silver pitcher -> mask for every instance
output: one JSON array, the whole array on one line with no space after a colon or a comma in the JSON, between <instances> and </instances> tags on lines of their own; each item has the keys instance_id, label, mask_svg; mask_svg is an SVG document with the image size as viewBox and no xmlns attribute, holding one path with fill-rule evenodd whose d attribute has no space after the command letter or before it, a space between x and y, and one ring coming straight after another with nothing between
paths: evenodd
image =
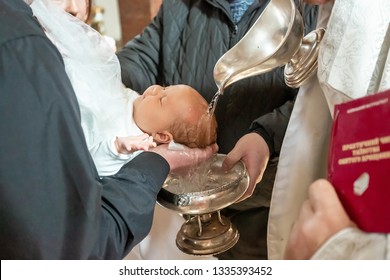
<instances>
[{"instance_id":1,"label":"silver pitcher","mask_svg":"<svg viewBox=\"0 0 390 280\"><path fill-rule=\"evenodd\" d=\"M304 37L304 21L293 0L271 0L263 12L241 40L218 60L214 68L214 79L221 94L224 88L239 80L271 71L273 69L285 65L285 83L291 87L299 87L313 75L317 69L317 60L318 46L324 34L324 29L315 30Z\"/></svg>"}]
</instances>

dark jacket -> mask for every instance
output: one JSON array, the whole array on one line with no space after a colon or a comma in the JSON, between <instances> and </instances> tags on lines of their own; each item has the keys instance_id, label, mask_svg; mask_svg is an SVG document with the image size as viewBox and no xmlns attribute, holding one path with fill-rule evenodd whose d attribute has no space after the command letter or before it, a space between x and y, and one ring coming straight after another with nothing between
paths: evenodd
<instances>
[{"instance_id":1,"label":"dark jacket","mask_svg":"<svg viewBox=\"0 0 390 280\"><path fill-rule=\"evenodd\" d=\"M217 91L213 76L213 69L216 62L222 55L239 41L258 18L268 3L268 0L258 0L246 11L238 25L234 25L227 0L164 0L158 14L141 34L126 44L118 53L122 71L122 78L125 85L137 91L142 92L151 84L170 85L183 83L191 86L198 90L209 102ZM237 82L227 88L223 96L219 99L216 109L216 116L218 123L218 138L219 152L225 154L231 151L238 140L245 134L251 131L256 131L267 141L272 157L269 166L263 177L263 183L267 188L262 195L266 197L265 205L269 203L279 153L297 91L286 86L284 82L283 69L282 67L268 73ZM312 8L306 15L306 24L308 30L315 26L316 13L317 9Z\"/></svg>"},{"instance_id":2,"label":"dark jacket","mask_svg":"<svg viewBox=\"0 0 390 280\"><path fill-rule=\"evenodd\" d=\"M161 187L169 170L167 162L155 153L143 153L127 164L114 176L99 179L95 166L87 148L80 122L80 113L75 94L67 77L61 55L46 36L33 16L30 8L21 0L0 0L0 200L0 259L7 259L122 259L133 246L144 238L150 229L157 194Z\"/></svg>"}]
</instances>

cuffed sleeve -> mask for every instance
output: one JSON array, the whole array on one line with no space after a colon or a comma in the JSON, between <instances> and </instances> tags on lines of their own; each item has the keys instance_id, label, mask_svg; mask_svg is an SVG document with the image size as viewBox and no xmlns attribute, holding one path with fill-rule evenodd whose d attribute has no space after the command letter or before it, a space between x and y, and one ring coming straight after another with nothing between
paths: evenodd
<instances>
[{"instance_id":1,"label":"cuffed sleeve","mask_svg":"<svg viewBox=\"0 0 390 280\"><path fill-rule=\"evenodd\" d=\"M250 127L250 131L255 132L262 136L268 145L270 152L270 157L278 156L280 153L281 147L287 127L290 116L295 102L291 100L286 102L286 103L272 112L262 116L254 121Z\"/></svg>"},{"instance_id":2,"label":"cuffed sleeve","mask_svg":"<svg viewBox=\"0 0 390 280\"><path fill-rule=\"evenodd\" d=\"M345 260L359 260L378 259L376 260L385 259L390 259L390 235L388 234L367 233L355 228L348 228L339 232L326 241L312 257L311 259Z\"/></svg>"}]
</instances>

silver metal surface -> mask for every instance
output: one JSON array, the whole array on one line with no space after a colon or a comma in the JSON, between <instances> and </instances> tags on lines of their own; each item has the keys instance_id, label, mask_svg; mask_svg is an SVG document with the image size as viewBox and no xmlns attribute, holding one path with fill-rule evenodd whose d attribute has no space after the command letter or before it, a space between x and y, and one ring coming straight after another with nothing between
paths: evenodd
<instances>
[{"instance_id":1,"label":"silver metal surface","mask_svg":"<svg viewBox=\"0 0 390 280\"><path fill-rule=\"evenodd\" d=\"M325 29L320 28L310 33L304 37L304 22L301 15L304 6L303 1L299 1L299 7L297 9L293 0L271 0L263 12L241 40L218 60L214 68L214 79L221 95L225 88L235 82L248 77L268 72L275 68L285 65L285 81L288 86L294 88L300 87L314 75L317 71L317 61L319 44L324 36Z\"/></svg>"},{"instance_id":2,"label":"silver metal surface","mask_svg":"<svg viewBox=\"0 0 390 280\"><path fill-rule=\"evenodd\" d=\"M267 72L277 67L285 65L294 55L299 50L304 34L303 20L295 5L294 0L271 0L257 20L244 37L218 60L214 68L214 79L219 90L223 91L224 88L241 79Z\"/></svg>"},{"instance_id":3,"label":"silver metal surface","mask_svg":"<svg viewBox=\"0 0 390 280\"><path fill-rule=\"evenodd\" d=\"M237 229L230 221L230 220L214 212L215 213L191 217L182 226L176 237L176 244L179 249L187 254L198 255L214 255L225 251L233 247L237 242L239 238L239 233Z\"/></svg>"},{"instance_id":4,"label":"silver metal surface","mask_svg":"<svg viewBox=\"0 0 390 280\"><path fill-rule=\"evenodd\" d=\"M325 29L320 28L311 32L303 38L302 45L300 49L294 56L286 65L284 70L285 82L288 86L293 88L297 88L301 86L310 78L317 72L318 65L317 61L319 48L319 45L325 33Z\"/></svg>"},{"instance_id":5,"label":"silver metal surface","mask_svg":"<svg viewBox=\"0 0 390 280\"><path fill-rule=\"evenodd\" d=\"M182 214L197 215L214 212L224 208L232 204L245 193L248 187L249 179L245 166L240 160L230 171L222 171L222 163L226 156L222 154L217 154L208 161L196 168L190 175L183 177L176 175L170 174L166 180L163 187L157 197L157 202L164 207L175 211Z\"/></svg>"},{"instance_id":6,"label":"silver metal surface","mask_svg":"<svg viewBox=\"0 0 390 280\"><path fill-rule=\"evenodd\" d=\"M197 167L185 176L170 174L166 180L163 187L157 197L157 202L164 207L183 214L187 217L187 221L183 224L176 237L176 244L179 249L185 253L196 255L209 255L221 253L231 248L239 240L239 233L236 227L232 224L228 218L221 216L220 210L232 204L244 194L248 187L249 181L249 177L243 162L239 161L230 171L222 171L222 164L227 155L216 154L209 160Z\"/></svg>"}]
</instances>

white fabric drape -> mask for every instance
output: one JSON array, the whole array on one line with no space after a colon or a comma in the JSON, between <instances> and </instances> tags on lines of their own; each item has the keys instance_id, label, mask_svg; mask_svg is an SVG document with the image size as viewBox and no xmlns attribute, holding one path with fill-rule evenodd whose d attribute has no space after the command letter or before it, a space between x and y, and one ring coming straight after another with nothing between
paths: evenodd
<instances>
[{"instance_id":1,"label":"white fabric drape","mask_svg":"<svg viewBox=\"0 0 390 280\"><path fill-rule=\"evenodd\" d=\"M316 77L300 89L286 133L282 148L272 197L268 230L268 251L270 259L282 259L289 234L293 223L297 218L302 203L307 197L307 190L310 183L319 178L326 178L329 141L333 108L335 104L390 88L389 75L389 57L390 33L389 29L390 11L390 1L386 0L337 0L333 3L329 3L321 6L320 11L319 26L327 29L320 46L318 62L318 72ZM332 258L331 255L317 254L321 258ZM349 252L345 251L344 257L348 258ZM324 250L321 252L331 252L331 250Z\"/></svg>"},{"instance_id":2,"label":"white fabric drape","mask_svg":"<svg viewBox=\"0 0 390 280\"><path fill-rule=\"evenodd\" d=\"M44 29L46 34L58 49L64 59L65 69L74 89L79 104L81 116L81 124L86 140L88 148L93 158L100 176L112 175L117 172L123 164L130 160L139 153L123 154L118 154L114 143L116 136L120 137L140 135L142 131L136 125L132 117L132 104L135 98L139 96L136 92L124 87L121 80L121 71L119 61L114 51L104 37L85 23L67 13L54 3L54 0L34 0L30 6L35 16Z\"/></svg>"}]
</instances>

